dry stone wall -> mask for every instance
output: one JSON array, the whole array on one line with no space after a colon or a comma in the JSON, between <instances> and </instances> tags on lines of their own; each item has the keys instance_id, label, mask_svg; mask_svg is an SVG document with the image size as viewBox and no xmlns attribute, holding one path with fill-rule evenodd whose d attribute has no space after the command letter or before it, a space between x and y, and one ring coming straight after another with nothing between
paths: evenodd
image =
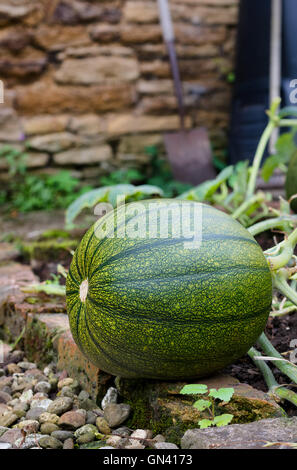
<instances>
[{"instance_id":1,"label":"dry stone wall","mask_svg":"<svg viewBox=\"0 0 297 470\"><path fill-rule=\"evenodd\" d=\"M4 85L4 103L0 105L0 146L8 143L19 149L26 148L28 155L27 163L33 172L55 172L63 168L73 168L75 174L89 182L97 180L99 175L120 167L141 167L149 162L144 148L149 145L162 146L162 132L177 129L179 124L169 65L159 23L156 0L0 0L0 78ZM214 147L219 151L225 147L230 105L231 87L227 79L233 68L236 29L238 10L238 0L170 0L171 9L177 41L177 49L188 115L187 126L207 125ZM7 169L6 161L0 160L0 169L3 178Z\"/></svg>"}]
</instances>

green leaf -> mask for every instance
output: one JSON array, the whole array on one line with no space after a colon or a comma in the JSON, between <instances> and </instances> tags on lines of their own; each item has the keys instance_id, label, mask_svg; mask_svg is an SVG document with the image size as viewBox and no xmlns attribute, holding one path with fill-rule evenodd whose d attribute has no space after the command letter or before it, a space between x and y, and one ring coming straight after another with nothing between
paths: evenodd
<instances>
[{"instance_id":1,"label":"green leaf","mask_svg":"<svg viewBox=\"0 0 297 470\"><path fill-rule=\"evenodd\" d=\"M198 421L198 426L199 424L200 429L204 429L209 427L213 425L214 423L214 421L207 419L203 419Z\"/></svg>"},{"instance_id":2,"label":"green leaf","mask_svg":"<svg viewBox=\"0 0 297 470\"><path fill-rule=\"evenodd\" d=\"M296 117L297 115L297 107L295 106L289 106L282 108L279 112L279 117L281 117L282 118L291 116L292 117Z\"/></svg>"},{"instance_id":3,"label":"green leaf","mask_svg":"<svg viewBox=\"0 0 297 470\"><path fill-rule=\"evenodd\" d=\"M104 187L95 189L84 194L79 197L67 208L65 217L66 221L66 226L70 226L73 221L84 208L90 208L100 202L106 202L109 189L108 187Z\"/></svg>"},{"instance_id":4,"label":"green leaf","mask_svg":"<svg viewBox=\"0 0 297 470\"><path fill-rule=\"evenodd\" d=\"M216 426L219 427L227 425L231 422L234 416L235 415L229 414L221 414L223 415L216 416L213 421Z\"/></svg>"},{"instance_id":5,"label":"green leaf","mask_svg":"<svg viewBox=\"0 0 297 470\"><path fill-rule=\"evenodd\" d=\"M200 411L203 411L211 406L211 401L202 399L201 400L197 400L193 405L194 407Z\"/></svg>"},{"instance_id":6,"label":"green leaf","mask_svg":"<svg viewBox=\"0 0 297 470\"><path fill-rule=\"evenodd\" d=\"M279 165L279 157L276 155L270 155L265 161L263 165L261 174L264 181L267 182L268 182L275 170Z\"/></svg>"},{"instance_id":7,"label":"green leaf","mask_svg":"<svg viewBox=\"0 0 297 470\"><path fill-rule=\"evenodd\" d=\"M234 393L234 388L221 388L217 390L215 389L210 389L209 396L214 397L212 398L218 399L225 402L229 402L232 397Z\"/></svg>"},{"instance_id":8,"label":"green leaf","mask_svg":"<svg viewBox=\"0 0 297 470\"><path fill-rule=\"evenodd\" d=\"M177 198L180 199L185 199L194 200L200 202L210 200L211 196L217 191L221 184L228 180L231 175L233 171L233 166L229 166L224 168L215 179L206 181L202 183L196 187L184 193Z\"/></svg>"},{"instance_id":9,"label":"green leaf","mask_svg":"<svg viewBox=\"0 0 297 470\"><path fill-rule=\"evenodd\" d=\"M185 395L189 394L190 395L199 394L203 394L207 393L208 389L206 385L204 384L190 384L186 385L181 389L180 394L185 394Z\"/></svg>"},{"instance_id":10,"label":"green leaf","mask_svg":"<svg viewBox=\"0 0 297 470\"><path fill-rule=\"evenodd\" d=\"M122 185L106 186L89 191L83 194L70 205L66 211L66 226L71 226L73 221L83 209L92 207L101 202L109 202L114 208L116 205L118 196L123 196L125 201L131 197L135 200L146 198L149 196L163 196L163 191L156 186L146 185L135 186L130 184L120 184Z\"/></svg>"}]
</instances>

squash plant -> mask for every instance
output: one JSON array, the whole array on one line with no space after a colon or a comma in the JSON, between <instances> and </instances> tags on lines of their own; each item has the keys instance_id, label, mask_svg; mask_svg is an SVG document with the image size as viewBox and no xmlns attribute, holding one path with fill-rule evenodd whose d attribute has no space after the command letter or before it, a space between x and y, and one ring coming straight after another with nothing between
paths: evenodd
<instances>
[{"instance_id":1,"label":"squash plant","mask_svg":"<svg viewBox=\"0 0 297 470\"><path fill-rule=\"evenodd\" d=\"M274 247L264 252L274 285L292 304L297 305L296 277L297 271L294 255L294 249L297 243L296 217L290 214L287 202L282 202L279 211L269 211L266 204L268 196L261 192L256 192L256 180L266 146L275 127L297 126L297 119L289 120L288 116L297 115L295 108L285 108L278 113L279 100L277 100L268 112L269 122L260 140L252 166L249 169L246 163L239 164L235 170L229 167L223 170L214 181L206 182L178 197L178 199L198 202L207 199L220 204L231 216L234 220L238 220L241 224L250 226L249 231L252 236L268 229L279 228L286 231L286 239ZM92 242L89 234L83 241L80 249L81 253L77 250L68 279L68 299L70 311L75 305L77 320L73 317L71 321L73 330L82 349L87 348L88 353L95 359L96 353L88 347L88 342L77 333L86 315L81 315L82 306L88 292L88 287L81 289L84 281L80 284L78 280L84 272L85 268L91 265L92 260L86 252ZM289 401L297 405L297 395L286 386L278 386L266 361L270 361L293 381L297 385L297 367L280 356L262 332L258 339L258 344L267 356L262 357L255 349L251 348L248 353L263 373L271 394ZM108 202L114 206L118 195L123 195L126 201L145 199L156 195L160 197L162 193L159 188L145 185L136 187L132 185L118 185L113 187L100 188L82 196L69 207L66 213L66 220L69 225L84 207L92 207L99 202ZM93 343L98 342L91 331L94 316L92 322L85 325L85 332L93 338ZM142 300L131 293L131 306ZM103 350L102 354L110 361L110 351ZM94 299L94 305L101 302L100 297ZM111 262L107 259L102 263L108 267ZM79 288L80 302L77 301L77 290ZM115 255L121 260L121 252ZM109 328L115 328L111 321ZM120 308L121 297L117 301ZM105 286L103 277L101 284ZM229 185L233 190L230 194ZM109 303L113 297L109 296ZM129 326L133 329L133 323ZM267 218L271 213L272 217ZM106 295L111 294L106 291Z\"/></svg>"}]
</instances>

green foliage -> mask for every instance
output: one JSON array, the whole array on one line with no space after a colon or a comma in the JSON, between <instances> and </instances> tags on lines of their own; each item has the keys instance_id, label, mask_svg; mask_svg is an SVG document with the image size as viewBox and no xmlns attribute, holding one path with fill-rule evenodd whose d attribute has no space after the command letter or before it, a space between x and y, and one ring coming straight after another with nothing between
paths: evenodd
<instances>
[{"instance_id":1,"label":"green foliage","mask_svg":"<svg viewBox=\"0 0 297 470\"><path fill-rule=\"evenodd\" d=\"M126 184L135 183L143 181L143 175L139 170L131 168L127 169L121 169L110 173L109 175L103 176L99 179L100 186L111 186L121 184Z\"/></svg>"},{"instance_id":2,"label":"green foliage","mask_svg":"<svg viewBox=\"0 0 297 470\"><path fill-rule=\"evenodd\" d=\"M66 226L69 227L73 224L74 219L79 215L83 209L92 207L101 202L106 202L115 207L117 202L117 197L121 195L122 201L130 202L157 196L162 196L163 194L162 190L157 187L149 185L144 185L136 186L129 184L122 184L120 185L110 186L94 189L83 194L72 203L66 210Z\"/></svg>"},{"instance_id":3,"label":"green foliage","mask_svg":"<svg viewBox=\"0 0 297 470\"><path fill-rule=\"evenodd\" d=\"M9 145L5 145L0 148L0 160L5 159L8 165L9 169L9 173L12 177L17 174L24 174L26 170L26 166L27 154L20 150L16 149Z\"/></svg>"},{"instance_id":4,"label":"green foliage","mask_svg":"<svg viewBox=\"0 0 297 470\"><path fill-rule=\"evenodd\" d=\"M6 145L0 148L0 160L5 159L8 165L8 171L11 178L8 182L5 188L0 190L0 204L6 204L9 210L17 210L21 212L25 212L37 210L47 210L65 208L70 204L79 196L85 192L90 190L91 186L79 188L79 180L73 177L69 171L63 170L53 175L34 175L28 174L26 164L27 154L10 146Z\"/></svg>"},{"instance_id":5,"label":"green foliage","mask_svg":"<svg viewBox=\"0 0 297 470\"><path fill-rule=\"evenodd\" d=\"M208 388L207 387L205 384L187 384L189 385L185 385L180 392L182 394L191 394L189 395L198 394L202 394L207 393Z\"/></svg>"},{"instance_id":6,"label":"green foliage","mask_svg":"<svg viewBox=\"0 0 297 470\"><path fill-rule=\"evenodd\" d=\"M71 176L70 172L66 171L61 171L55 175L32 175L26 174L21 178L16 178L9 183L7 189L2 192L2 201L8 205L9 209L15 209L21 212L27 212L37 210L47 210L64 208L71 204L76 197L90 190L90 186L77 189L79 184L79 180Z\"/></svg>"},{"instance_id":7,"label":"green foliage","mask_svg":"<svg viewBox=\"0 0 297 470\"><path fill-rule=\"evenodd\" d=\"M295 140L297 129L293 128L291 131L283 134L279 137L275 145L276 153L268 157L264 163L262 169L262 176L264 181L268 181L272 175L276 168L280 168L282 171L286 172L288 165L292 155L297 148Z\"/></svg>"},{"instance_id":8,"label":"green foliage","mask_svg":"<svg viewBox=\"0 0 297 470\"><path fill-rule=\"evenodd\" d=\"M202 412L207 410L210 415L210 418L204 418L199 420L198 424L201 429L204 429L211 426L215 426L219 427L227 425L231 422L233 418L233 414L227 414L215 415L215 406L217 401L228 403L231 399L234 393L234 389L232 388L209 389L205 384L188 384L181 389L180 394L187 395L203 395L207 394L207 399L203 398L196 401L193 405L196 409Z\"/></svg>"}]
</instances>

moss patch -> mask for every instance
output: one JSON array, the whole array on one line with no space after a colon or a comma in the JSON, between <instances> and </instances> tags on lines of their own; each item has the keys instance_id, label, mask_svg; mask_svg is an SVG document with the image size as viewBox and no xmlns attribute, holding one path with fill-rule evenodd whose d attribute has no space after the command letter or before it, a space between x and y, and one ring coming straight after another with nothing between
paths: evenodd
<instances>
[{"instance_id":1,"label":"moss patch","mask_svg":"<svg viewBox=\"0 0 297 470\"><path fill-rule=\"evenodd\" d=\"M20 243L18 247L25 260L29 261L33 259L46 262L54 260L58 262L70 259L72 258L71 251L75 250L78 244L78 240L68 239L61 239L49 239L41 241L37 241L29 243Z\"/></svg>"},{"instance_id":2,"label":"moss patch","mask_svg":"<svg viewBox=\"0 0 297 470\"><path fill-rule=\"evenodd\" d=\"M57 329L50 331L47 329L46 325L39 321L34 316L27 325L24 343L25 354L29 361L35 362L38 366L42 368L52 361L57 359L56 354L55 348L53 346L53 342L59 333Z\"/></svg>"}]
</instances>

